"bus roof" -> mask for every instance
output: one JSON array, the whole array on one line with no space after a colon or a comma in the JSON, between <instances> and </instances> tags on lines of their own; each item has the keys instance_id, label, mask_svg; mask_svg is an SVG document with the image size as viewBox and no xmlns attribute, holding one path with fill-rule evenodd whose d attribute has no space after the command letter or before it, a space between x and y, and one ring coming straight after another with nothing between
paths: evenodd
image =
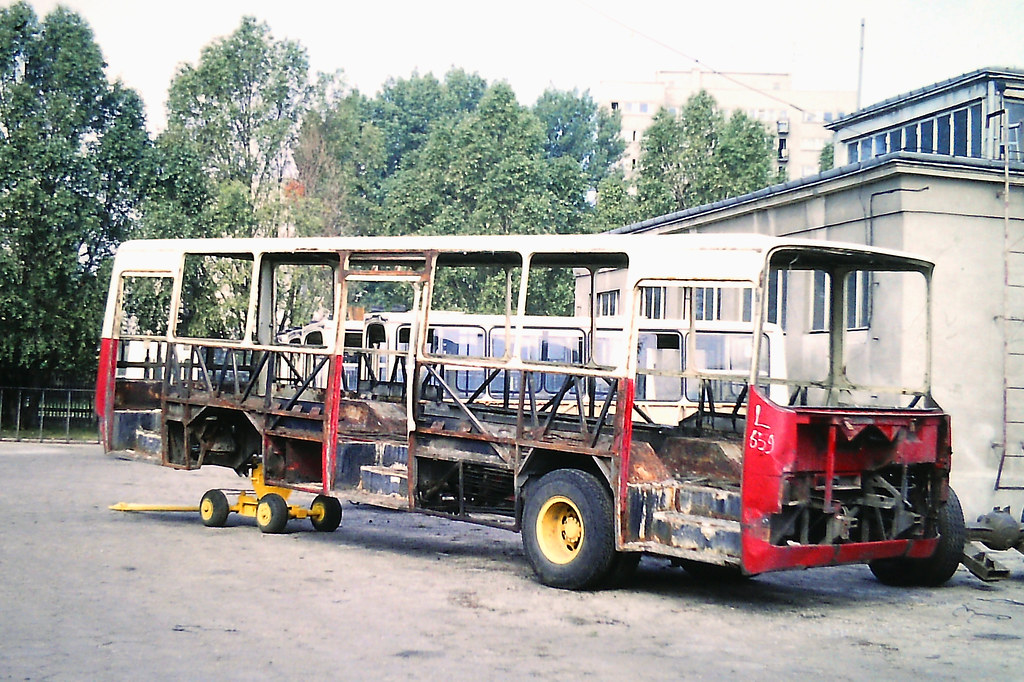
<instances>
[{"instance_id":1,"label":"bus roof","mask_svg":"<svg viewBox=\"0 0 1024 682\"><path fill-rule=\"evenodd\" d=\"M917 256L880 248L836 242L777 238L754 234L597 235L503 235L376 237L167 239L126 241L118 247L115 271L157 272L178 270L184 253L227 254L285 254L304 255L356 250L371 255L436 252L445 260L453 262L500 264L504 261L493 254L507 254L509 265L530 257L538 263L565 266L628 267L637 278L671 278L672 274L684 269L688 280L757 280L769 254L775 252L803 253L803 257L786 262L800 268L823 267L838 260L868 269L932 270L932 263ZM482 260L474 261L473 254L487 254ZM546 260L545 253L556 257Z\"/></svg>"}]
</instances>

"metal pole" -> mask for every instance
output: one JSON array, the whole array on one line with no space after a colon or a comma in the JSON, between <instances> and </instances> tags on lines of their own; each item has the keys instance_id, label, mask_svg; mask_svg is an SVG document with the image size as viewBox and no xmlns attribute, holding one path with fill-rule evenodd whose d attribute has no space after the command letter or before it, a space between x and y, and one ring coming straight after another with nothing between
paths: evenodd
<instances>
[{"instance_id":1,"label":"metal pole","mask_svg":"<svg viewBox=\"0 0 1024 682\"><path fill-rule=\"evenodd\" d=\"M861 108L862 94L863 68L864 45L865 25L865 20L862 18L860 25L860 40L859 55L858 76L856 98L856 107L858 111Z\"/></svg>"},{"instance_id":2,"label":"metal pole","mask_svg":"<svg viewBox=\"0 0 1024 682\"><path fill-rule=\"evenodd\" d=\"M68 399L67 397L67 409L65 417L65 442L70 442L70 425L72 405L72 391L69 387L67 390Z\"/></svg>"},{"instance_id":3,"label":"metal pole","mask_svg":"<svg viewBox=\"0 0 1024 682\"><path fill-rule=\"evenodd\" d=\"M15 439L20 441L20 426L21 420L22 398L22 389L18 388L18 407L16 413L16 426Z\"/></svg>"},{"instance_id":4,"label":"metal pole","mask_svg":"<svg viewBox=\"0 0 1024 682\"><path fill-rule=\"evenodd\" d=\"M43 427L45 419L45 388L41 390L40 399L37 408L37 412L39 420L39 441L42 442L43 438Z\"/></svg>"}]
</instances>

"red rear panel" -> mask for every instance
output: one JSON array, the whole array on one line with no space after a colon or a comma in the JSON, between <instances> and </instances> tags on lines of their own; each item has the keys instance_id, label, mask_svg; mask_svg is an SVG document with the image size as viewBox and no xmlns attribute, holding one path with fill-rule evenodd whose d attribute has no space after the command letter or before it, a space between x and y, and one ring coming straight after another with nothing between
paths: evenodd
<instances>
[{"instance_id":1,"label":"red rear panel","mask_svg":"<svg viewBox=\"0 0 1024 682\"><path fill-rule=\"evenodd\" d=\"M114 389L118 348L118 339L105 338L101 340L95 399L95 408L98 418L100 441L105 451L111 450L114 410Z\"/></svg>"},{"instance_id":2,"label":"red rear panel","mask_svg":"<svg viewBox=\"0 0 1024 682\"><path fill-rule=\"evenodd\" d=\"M745 435L742 492L742 561L744 570L751 574L781 569L863 561L894 556L930 556L936 545L934 526L935 513L945 496L950 460L948 417L939 410L894 410L788 407L774 404L752 386Z\"/></svg>"}]
</instances>

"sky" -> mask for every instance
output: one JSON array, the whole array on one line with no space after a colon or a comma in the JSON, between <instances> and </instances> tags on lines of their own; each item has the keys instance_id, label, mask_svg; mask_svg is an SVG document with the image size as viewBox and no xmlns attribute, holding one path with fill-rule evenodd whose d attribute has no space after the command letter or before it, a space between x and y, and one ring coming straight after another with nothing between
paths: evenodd
<instances>
[{"instance_id":1,"label":"sky","mask_svg":"<svg viewBox=\"0 0 1024 682\"><path fill-rule=\"evenodd\" d=\"M657 70L688 70L698 65L716 70L790 73L796 89L856 91L862 19L865 24L861 104L865 105L985 66L1024 67L1024 3L1020 0L862 0L858 2L763 0L695 2L684 0L518 0L503 2L480 0L365 0L358 2L311 0L62 0L87 20L108 64L108 75L137 90L146 104L151 131L163 129L167 89L180 64L197 64L203 46L234 31L245 14L267 23L275 39L297 40L307 51L312 72L343 70L349 85L372 97L387 79L431 72L440 78L453 66L477 73L489 81L505 80L514 88L521 103L530 106L546 88L599 92L601 81L651 81ZM40 18L57 6L56 0L30 1Z\"/></svg>"}]
</instances>

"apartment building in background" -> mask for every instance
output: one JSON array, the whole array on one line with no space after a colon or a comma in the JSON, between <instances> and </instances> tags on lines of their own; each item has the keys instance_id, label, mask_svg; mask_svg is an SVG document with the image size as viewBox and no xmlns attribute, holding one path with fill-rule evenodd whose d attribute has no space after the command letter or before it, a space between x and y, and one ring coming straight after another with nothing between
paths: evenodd
<instances>
[{"instance_id":1,"label":"apartment building in background","mask_svg":"<svg viewBox=\"0 0 1024 682\"><path fill-rule=\"evenodd\" d=\"M599 104L621 113L622 135L628 144L621 164L628 176L634 172L639 161L641 139L660 108L678 113L689 97L703 89L716 100L721 110L727 115L740 110L766 125L775 137L775 167L785 169L788 178L793 179L818 174L821 149L832 140L832 133L825 126L855 111L856 93L852 91L810 91L793 89L790 74L772 73L715 72L695 68L689 71L656 71L653 81L605 81L598 86L596 96Z\"/></svg>"}]
</instances>

